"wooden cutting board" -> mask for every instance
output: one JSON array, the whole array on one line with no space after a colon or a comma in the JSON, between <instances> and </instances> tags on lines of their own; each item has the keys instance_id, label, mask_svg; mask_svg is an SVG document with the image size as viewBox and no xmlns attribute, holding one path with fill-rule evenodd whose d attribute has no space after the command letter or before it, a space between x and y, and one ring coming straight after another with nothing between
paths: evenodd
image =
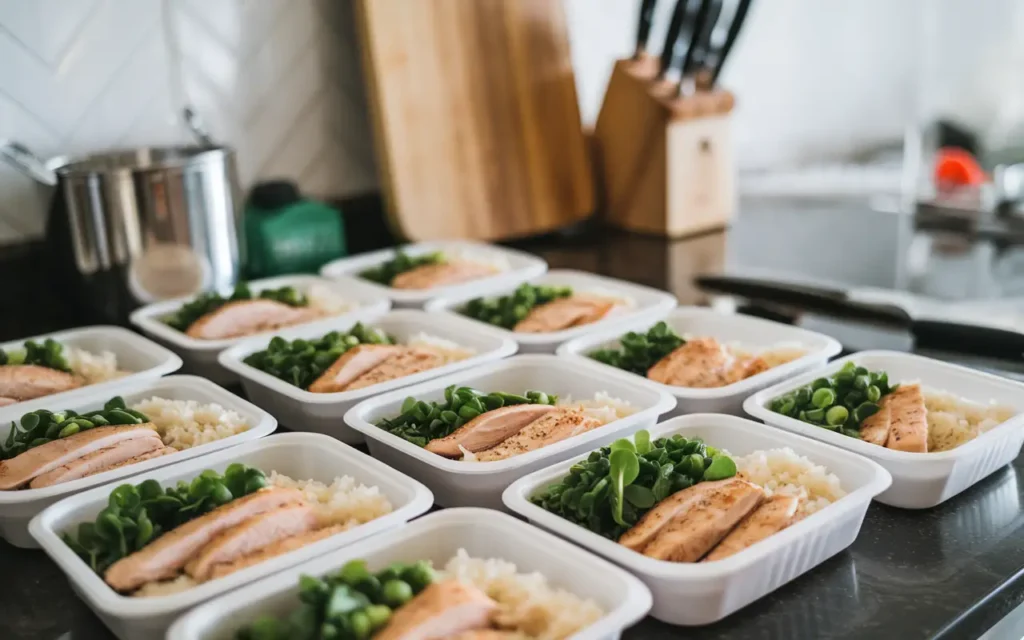
<instances>
[{"instance_id":1,"label":"wooden cutting board","mask_svg":"<svg viewBox=\"0 0 1024 640\"><path fill-rule=\"evenodd\" d=\"M586 218L595 209L592 174L581 124L562 2L554 0L359 0L358 20L385 199L394 230L413 241L445 238L504 239L551 231Z\"/></svg>"}]
</instances>

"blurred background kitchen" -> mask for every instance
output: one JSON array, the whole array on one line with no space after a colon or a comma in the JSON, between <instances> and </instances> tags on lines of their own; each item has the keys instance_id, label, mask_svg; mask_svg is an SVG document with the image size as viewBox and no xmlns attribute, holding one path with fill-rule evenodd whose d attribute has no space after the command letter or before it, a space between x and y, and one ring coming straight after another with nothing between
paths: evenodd
<instances>
[{"instance_id":1,"label":"blurred background kitchen","mask_svg":"<svg viewBox=\"0 0 1024 640\"><path fill-rule=\"evenodd\" d=\"M726 125L710 137L723 205L708 223L663 229L616 215L611 163L621 156L593 136L616 61L630 59L637 46L639 0L574 0L382 2L302 0L0 0L0 138L14 162L0 163L0 251L3 279L29 297L53 277L106 300L117 286L129 292L105 313L120 317L132 304L246 276L246 262L291 265L284 243L265 242L275 215L288 209L294 249L318 234L332 241L310 248L307 263L395 241L439 233L515 242L549 256L552 265L628 271L634 279L673 289L685 302L706 301L709 293L737 293L770 301L857 304L891 318L962 318L1003 328L1018 323L1014 301L983 309L941 300L1014 297L1024 291L1020 196L1024 186L1024 4L1010 0L755 1L716 86L733 100L719 113ZM137 220L123 219L110 187L86 180L71 201L60 203L52 171L70 159L117 149L194 145L226 147L230 154L195 178L172 176L145 197L166 205L135 204ZM519 147L458 110L464 104L484 105L475 115L538 121L512 133ZM666 179L651 189L629 176L627 191L656 192L666 210L687 193L671 165ZM658 57L676 1L656 2L647 48ZM225 214L208 202L195 210L196 179L205 198L220 180L233 195ZM617 252L573 254L571 242L545 235L566 227L590 250L613 243ZM191 206L168 230L146 222ZM454 171L448 162L466 148L481 156ZM643 234L593 231L596 218ZM47 233L47 219L63 208L70 222ZM967 159L939 155L942 146L967 149ZM517 112L503 115L504 106L532 92ZM159 154L130 162L166 168ZM639 125L616 113L613 129ZM666 217L699 215L687 204ZM723 3L721 32L736 1ZM27 151L45 161L34 173ZM666 117L666 130L680 123L678 113ZM31 265L32 279L11 277ZM237 247L220 236L246 237ZM730 276L697 282L698 275ZM175 179L184 195L174 202Z\"/></svg>"}]
</instances>

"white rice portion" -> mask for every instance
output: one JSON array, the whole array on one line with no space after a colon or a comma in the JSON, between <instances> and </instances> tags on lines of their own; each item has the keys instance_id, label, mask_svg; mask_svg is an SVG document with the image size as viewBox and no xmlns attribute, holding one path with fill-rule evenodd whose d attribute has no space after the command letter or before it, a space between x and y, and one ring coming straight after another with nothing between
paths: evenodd
<instances>
[{"instance_id":1,"label":"white rice portion","mask_svg":"<svg viewBox=\"0 0 1024 640\"><path fill-rule=\"evenodd\" d=\"M928 452L948 451L966 443L1014 416L1017 412L1011 407L997 404L993 401L986 405L969 401L947 392L923 389L927 412L928 434Z\"/></svg>"},{"instance_id":2,"label":"white rice portion","mask_svg":"<svg viewBox=\"0 0 1024 640\"><path fill-rule=\"evenodd\" d=\"M466 359L477 354L476 350L462 346L453 341L428 334L424 332L420 332L411 336L406 342L406 346L415 347L423 347L432 349L443 356L446 364Z\"/></svg>"},{"instance_id":3,"label":"white rice portion","mask_svg":"<svg viewBox=\"0 0 1024 640\"><path fill-rule=\"evenodd\" d=\"M776 493L796 496L801 498L797 513L798 518L805 517L821 509L846 495L837 476L829 472L824 466L816 464L806 457L799 455L789 447L766 450L759 450L745 456L733 456L739 476L765 489L769 498Z\"/></svg>"},{"instance_id":4,"label":"white rice portion","mask_svg":"<svg viewBox=\"0 0 1024 640\"><path fill-rule=\"evenodd\" d=\"M250 425L239 413L227 409L216 403L203 403L193 400L173 400L154 396L133 404L131 408L144 413L155 426L165 445L180 450L186 449L222 439L241 433L249 429Z\"/></svg>"},{"instance_id":5,"label":"white rice portion","mask_svg":"<svg viewBox=\"0 0 1024 640\"><path fill-rule=\"evenodd\" d=\"M636 300L631 297L627 296L608 288L592 287L590 288L574 290L574 295L602 298L614 302L616 306L609 314L631 309L637 306Z\"/></svg>"},{"instance_id":6,"label":"white rice portion","mask_svg":"<svg viewBox=\"0 0 1024 640\"><path fill-rule=\"evenodd\" d=\"M496 272L505 272L510 270L511 266L507 258L503 255L498 253L462 248L445 249L443 253L447 262L454 262L458 261L471 262L484 265L492 268Z\"/></svg>"},{"instance_id":7,"label":"white rice portion","mask_svg":"<svg viewBox=\"0 0 1024 640\"><path fill-rule=\"evenodd\" d=\"M538 572L526 574L518 573L515 564L501 559L484 559L471 557L461 548L439 573L439 579L455 579L478 588L498 603L499 607L494 618L496 625L503 629L524 634L540 640L559 640L570 636L599 620L605 614L596 603L551 585L545 576Z\"/></svg>"},{"instance_id":8,"label":"white rice portion","mask_svg":"<svg viewBox=\"0 0 1024 640\"><path fill-rule=\"evenodd\" d=\"M65 345L64 351L69 365L73 372L86 380L87 384L93 384L124 377L130 373L118 370L116 354L109 351L102 351L98 353L93 353L86 350Z\"/></svg>"},{"instance_id":9,"label":"white rice portion","mask_svg":"<svg viewBox=\"0 0 1024 640\"><path fill-rule=\"evenodd\" d=\"M559 399L557 406L562 407L573 407L582 410L585 415L599 420L603 425L636 413L637 408L628 402L612 396L603 390L595 393L592 399L586 399L575 401L569 396Z\"/></svg>"},{"instance_id":10,"label":"white rice portion","mask_svg":"<svg viewBox=\"0 0 1024 640\"><path fill-rule=\"evenodd\" d=\"M317 283L310 286L306 292L309 303L309 308L314 310L323 316L330 316L337 315L359 308L359 303L345 298L337 293L334 289L324 284Z\"/></svg>"},{"instance_id":11,"label":"white rice portion","mask_svg":"<svg viewBox=\"0 0 1024 640\"><path fill-rule=\"evenodd\" d=\"M268 479L270 485L283 488L293 488L302 491L308 501L318 507L324 526L341 525L347 529L363 524L392 512L393 507L388 498L380 492L379 487L363 485L348 475L335 477L330 486L312 479L304 480L296 480L272 470Z\"/></svg>"}]
</instances>

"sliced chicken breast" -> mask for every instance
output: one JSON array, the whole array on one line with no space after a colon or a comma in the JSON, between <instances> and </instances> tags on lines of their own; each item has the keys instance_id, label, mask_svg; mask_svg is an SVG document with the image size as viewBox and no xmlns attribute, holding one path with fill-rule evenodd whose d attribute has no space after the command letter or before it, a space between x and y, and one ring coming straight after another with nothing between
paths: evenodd
<instances>
[{"instance_id":1,"label":"sliced chicken breast","mask_svg":"<svg viewBox=\"0 0 1024 640\"><path fill-rule=\"evenodd\" d=\"M252 517L238 525L224 531L202 548L185 566L185 572L198 581L205 581L211 576L213 567L218 564L229 563L256 552L265 547L297 535L305 534L316 529L319 521L313 505L300 503L287 505Z\"/></svg>"},{"instance_id":2,"label":"sliced chicken breast","mask_svg":"<svg viewBox=\"0 0 1024 640\"><path fill-rule=\"evenodd\" d=\"M876 413L863 421L860 426L860 437L863 441L882 446L885 446L889 438L891 425L891 410L889 405L886 401L887 397L880 402L880 410Z\"/></svg>"},{"instance_id":3,"label":"sliced chicken breast","mask_svg":"<svg viewBox=\"0 0 1024 640\"><path fill-rule=\"evenodd\" d=\"M319 377L309 386L308 391L315 393L333 393L345 390L350 383L392 357L400 353L403 348L392 345L377 345L370 344L355 346L344 353Z\"/></svg>"},{"instance_id":4,"label":"sliced chicken breast","mask_svg":"<svg viewBox=\"0 0 1024 640\"><path fill-rule=\"evenodd\" d=\"M677 492L660 501L632 527L619 538L618 543L630 549L639 552L674 518L722 487L732 486L739 479L732 478L723 480L710 482L702 482Z\"/></svg>"},{"instance_id":5,"label":"sliced chicken breast","mask_svg":"<svg viewBox=\"0 0 1024 640\"><path fill-rule=\"evenodd\" d=\"M438 264L432 264L424 265L397 275L391 282L392 288L420 290L460 283L479 278L493 275L496 271L492 266L468 261L454 261Z\"/></svg>"},{"instance_id":6,"label":"sliced chicken breast","mask_svg":"<svg viewBox=\"0 0 1024 640\"><path fill-rule=\"evenodd\" d=\"M927 412L923 393L919 384L901 385L891 393L883 398L883 402L888 406L891 416L891 426L888 440L886 446L891 449L910 452L927 453L928 435Z\"/></svg>"},{"instance_id":7,"label":"sliced chicken breast","mask_svg":"<svg viewBox=\"0 0 1024 640\"><path fill-rule=\"evenodd\" d=\"M725 384L731 384L748 378L768 370L770 366L762 357L753 357L738 360L728 369L725 378Z\"/></svg>"},{"instance_id":8,"label":"sliced chicken breast","mask_svg":"<svg viewBox=\"0 0 1024 640\"><path fill-rule=\"evenodd\" d=\"M758 486L740 479L733 478L731 483L717 487L705 495L688 509L678 514L654 536L642 551L643 555L656 559L674 562L696 562L718 544L741 520L758 507L764 497L764 491Z\"/></svg>"},{"instance_id":9,"label":"sliced chicken breast","mask_svg":"<svg viewBox=\"0 0 1024 640\"><path fill-rule=\"evenodd\" d=\"M514 331L526 333L545 333L557 331L594 322L601 319L610 312L615 305L614 301L595 297L577 296L557 299L533 308L527 316L515 325Z\"/></svg>"},{"instance_id":10,"label":"sliced chicken breast","mask_svg":"<svg viewBox=\"0 0 1024 640\"><path fill-rule=\"evenodd\" d=\"M165 533L142 549L116 562L107 569L104 578L111 587L122 592L129 592L147 583L175 577L191 557L222 532L238 525L250 518L286 505L305 503L302 492L296 489L266 488L221 506L214 510Z\"/></svg>"},{"instance_id":11,"label":"sliced chicken breast","mask_svg":"<svg viewBox=\"0 0 1024 640\"><path fill-rule=\"evenodd\" d=\"M517 433L527 425L555 410L555 406L538 404L522 404L502 407L486 412L467 422L461 427L444 438L434 439L427 443L426 450L445 457L458 458L463 455L460 446L470 452L476 452L491 448Z\"/></svg>"},{"instance_id":12,"label":"sliced chicken breast","mask_svg":"<svg viewBox=\"0 0 1024 640\"><path fill-rule=\"evenodd\" d=\"M481 629L464 632L450 637L450 640L527 640L530 636L518 632L494 629Z\"/></svg>"},{"instance_id":13,"label":"sliced chicken breast","mask_svg":"<svg viewBox=\"0 0 1024 640\"><path fill-rule=\"evenodd\" d=\"M732 366L735 359L722 344L712 337L692 339L660 360L648 370L647 378L667 385L695 388L710 388L723 386L728 383L728 369Z\"/></svg>"},{"instance_id":14,"label":"sliced chicken breast","mask_svg":"<svg viewBox=\"0 0 1024 640\"><path fill-rule=\"evenodd\" d=\"M508 458L541 448L601 426L602 422L595 418L587 416L579 409L567 409L563 408L549 413L527 425L517 433L511 436L496 446L476 454L477 461L494 461Z\"/></svg>"},{"instance_id":15,"label":"sliced chicken breast","mask_svg":"<svg viewBox=\"0 0 1024 640\"><path fill-rule=\"evenodd\" d=\"M305 533L292 536L270 544L250 554L237 558L230 562L214 565L211 570L208 579L216 579L246 568L321 540L346 530L346 526L334 525Z\"/></svg>"},{"instance_id":16,"label":"sliced chicken breast","mask_svg":"<svg viewBox=\"0 0 1024 640\"><path fill-rule=\"evenodd\" d=\"M34 478L29 486L34 489L55 485L99 473L132 459L161 450L165 448L159 436L153 431L153 437L140 437L121 441L111 446L92 452Z\"/></svg>"},{"instance_id":17,"label":"sliced chicken breast","mask_svg":"<svg viewBox=\"0 0 1024 640\"><path fill-rule=\"evenodd\" d=\"M316 310L306 307L294 307L271 299L254 299L229 302L216 310L200 317L186 330L186 335L193 338L213 340L246 336L308 321L318 317Z\"/></svg>"},{"instance_id":18,"label":"sliced chicken breast","mask_svg":"<svg viewBox=\"0 0 1024 640\"><path fill-rule=\"evenodd\" d=\"M150 423L137 425L97 427L35 447L13 458L0 463L0 490L14 489L41 475L101 449L111 447L123 441L138 438L154 439L159 443L159 437Z\"/></svg>"},{"instance_id":19,"label":"sliced chicken breast","mask_svg":"<svg viewBox=\"0 0 1024 640\"><path fill-rule=\"evenodd\" d=\"M442 366L447 363L444 356L433 349L417 347L401 347L400 352L352 381L344 390L349 391L360 389Z\"/></svg>"},{"instance_id":20,"label":"sliced chicken breast","mask_svg":"<svg viewBox=\"0 0 1024 640\"><path fill-rule=\"evenodd\" d=\"M15 404L19 402L19 400L13 398L5 397L0 396L0 407L8 406Z\"/></svg>"},{"instance_id":21,"label":"sliced chicken breast","mask_svg":"<svg viewBox=\"0 0 1024 640\"><path fill-rule=\"evenodd\" d=\"M0 397L16 402L38 398L78 388L84 385L85 381L80 376L38 365L0 365Z\"/></svg>"},{"instance_id":22,"label":"sliced chicken breast","mask_svg":"<svg viewBox=\"0 0 1024 640\"><path fill-rule=\"evenodd\" d=\"M410 601L395 611L387 625L375 636L373 640L438 640L468 631L487 628L497 605L485 593L473 586L453 580L432 583Z\"/></svg>"},{"instance_id":23,"label":"sliced chicken breast","mask_svg":"<svg viewBox=\"0 0 1024 640\"><path fill-rule=\"evenodd\" d=\"M786 495L775 495L749 514L704 558L703 562L719 560L731 556L780 531L792 524L800 501L798 497Z\"/></svg>"},{"instance_id":24,"label":"sliced chicken breast","mask_svg":"<svg viewBox=\"0 0 1024 640\"><path fill-rule=\"evenodd\" d=\"M124 461L96 471L90 475L138 463L147 460L164 456L179 452L174 447L164 446L163 448L152 451L148 453L137 456Z\"/></svg>"}]
</instances>

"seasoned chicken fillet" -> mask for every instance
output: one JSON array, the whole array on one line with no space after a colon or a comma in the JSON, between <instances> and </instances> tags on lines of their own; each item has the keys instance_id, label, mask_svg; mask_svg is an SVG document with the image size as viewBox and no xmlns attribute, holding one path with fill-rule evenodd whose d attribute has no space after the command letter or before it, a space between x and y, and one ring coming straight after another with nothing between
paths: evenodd
<instances>
[{"instance_id":1,"label":"seasoned chicken fillet","mask_svg":"<svg viewBox=\"0 0 1024 640\"><path fill-rule=\"evenodd\" d=\"M882 446L885 446L889 438L891 426L891 410L890 406L886 401L887 398L883 398L878 412L864 420L860 426L860 437L863 441Z\"/></svg>"},{"instance_id":2,"label":"seasoned chicken fillet","mask_svg":"<svg viewBox=\"0 0 1024 640\"><path fill-rule=\"evenodd\" d=\"M241 337L313 320L319 315L317 311L308 307L294 307L271 299L254 299L229 302L217 309L200 317L187 328L186 335L193 338L211 340Z\"/></svg>"},{"instance_id":3,"label":"seasoned chicken fillet","mask_svg":"<svg viewBox=\"0 0 1024 640\"><path fill-rule=\"evenodd\" d=\"M400 352L353 380L344 390L349 391L360 389L411 375L442 366L447 363L444 356L435 350L421 347L401 347Z\"/></svg>"},{"instance_id":4,"label":"seasoned chicken fillet","mask_svg":"<svg viewBox=\"0 0 1024 640\"><path fill-rule=\"evenodd\" d=\"M732 366L735 359L722 344L712 337L691 339L660 360L648 370L647 378L668 385L695 388L710 388L723 386L728 383L728 368Z\"/></svg>"},{"instance_id":5,"label":"seasoned chicken fillet","mask_svg":"<svg viewBox=\"0 0 1024 640\"><path fill-rule=\"evenodd\" d=\"M715 561L731 556L784 529L792 523L800 502L799 497L777 494L750 513L704 558L703 562Z\"/></svg>"},{"instance_id":6,"label":"seasoned chicken fillet","mask_svg":"<svg viewBox=\"0 0 1024 640\"><path fill-rule=\"evenodd\" d=\"M557 331L598 321L610 312L615 306L614 301L604 298L581 296L574 296L557 299L533 308L526 317L515 325L514 331L525 333L545 333Z\"/></svg>"},{"instance_id":7,"label":"seasoned chicken fillet","mask_svg":"<svg viewBox=\"0 0 1024 640\"><path fill-rule=\"evenodd\" d=\"M463 455L459 445L471 452L477 452L496 446L520 431L529 424L557 409L551 405L533 404L523 404L502 407L482 414L472 419L444 438L434 439L427 443L426 450L446 457L457 458Z\"/></svg>"},{"instance_id":8,"label":"seasoned chicken fillet","mask_svg":"<svg viewBox=\"0 0 1024 640\"><path fill-rule=\"evenodd\" d=\"M78 388L84 385L84 380L78 376L72 374L42 366L21 364L23 365L0 365L0 398L11 402L0 402L0 406L16 402L38 398Z\"/></svg>"},{"instance_id":9,"label":"seasoned chicken fillet","mask_svg":"<svg viewBox=\"0 0 1024 640\"><path fill-rule=\"evenodd\" d=\"M902 385L881 400L888 407L891 415L891 426L886 446L891 449L910 452L927 453L928 435L927 412L923 393L919 384Z\"/></svg>"},{"instance_id":10,"label":"seasoned chicken fillet","mask_svg":"<svg viewBox=\"0 0 1024 640\"><path fill-rule=\"evenodd\" d=\"M305 546L326 538L346 530L343 525L333 525L285 538L264 547L250 554L235 559L227 563L215 564L210 571L209 579L219 578Z\"/></svg>"},{"instance_id":11,"label":"seasoned chicken fillet","mask_svg":"<svg viewBox=\"0 0 1024 640\"><path fill-rule=\"evenodd\" d=\"M355 346L345 352L319 377L311 384L308 390L314 393L330 393L343 391L355 380L400 352L402 348L394 345L375 345L369 344Z\"/></svg>"},{"instance_id":12,"label":"seasoned chicken fillet","mask_svg":"<svg viewBox=\"0 0 1024 640\"><path fill-rule=\"evenodd\" d=\"M395 611L387 625L375 636L373 640L439 640L472 630L487 628L497 604L476 587L452 580L432 583L410 601Z\"/></svg>"},{"instance_id":13,"label":"seasoned chicken fillet","mask_svg":"<svg viewBox=\"0 0 1024 640\"><path fill-rule=\"evenodd\" d=\"M99 449L36 477L30 483L30 488L40 488L71 481L108 470L130 460L161 450L165 447L154 430L153 437L142 437L123 440L109 447Z\"/></svg>"},{"instance_id":14,"label":"seasoned chicken fillet","mask_svg":"<svg viewBox=\"0 0 1024 640\"><path fill-rule=\"evenodd\" d=\"M532 422L496 446L476 453L476 459L481 462L501 460L532 451L574 436L603 425L599 420L585 415L580 409L557 409Z\"/></svg>"},{"instance_id":15,"label":"seasoned chicken fillet","mask_svg":"<svg viewBox=\"0 0 1024 640\"><path fill-rule=\"evenodd\" d=\"M467 261L453 261L444 263L423 265L398 275L391 282L392 288L420 290L455 284L492 275L497 271L489 265Z\"/></svg>"}]
</instances>

